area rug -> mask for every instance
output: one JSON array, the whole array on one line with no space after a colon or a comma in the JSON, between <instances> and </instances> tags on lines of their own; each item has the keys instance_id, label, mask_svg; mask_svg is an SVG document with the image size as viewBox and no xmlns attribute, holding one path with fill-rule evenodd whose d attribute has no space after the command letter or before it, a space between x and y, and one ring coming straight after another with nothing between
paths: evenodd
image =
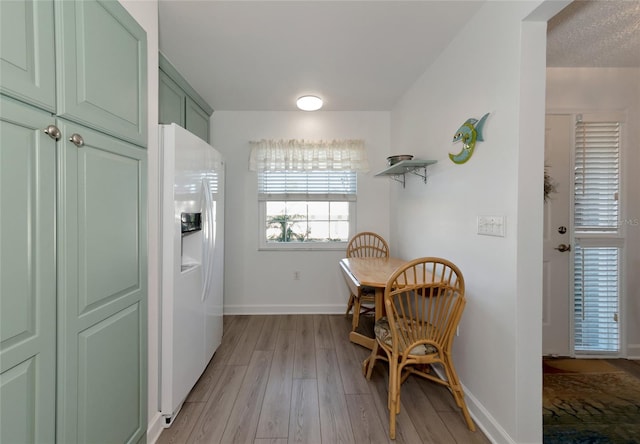
<instances>
[{"instance_id":1,"label":"area rug","mask_svg":"<svg viewBox=\"0 0 640 444\"><path fill-rule=\"evenodd\" d=\"M640 380L633 376L601 360L581 360L560 359L543 361L543 426L544 444L603 444L607 443L618 444L640 443Z\"/></svg>"}]
</instances>

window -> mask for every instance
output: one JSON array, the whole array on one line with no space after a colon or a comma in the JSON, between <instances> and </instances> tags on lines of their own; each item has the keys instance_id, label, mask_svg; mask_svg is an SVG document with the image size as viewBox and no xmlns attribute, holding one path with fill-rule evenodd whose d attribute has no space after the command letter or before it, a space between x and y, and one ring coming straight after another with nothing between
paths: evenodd
<instances>
[{"instance_id":1,"label":"window","mask_svg":"<svg viewBox=\"0 0 640 444\"><path fill-rule=\"evenodd\" d=\"M357 171L364 171L368 164L363 154L364 145L362 141L307 142L303 141L260 141L252 151L250 168L257 170L258 190L258 199L260 211L260 247L264 249L343 249L355 231L355 209L357 193Z\"/></svg>"},{"instance_id":2,"label":"window","mask_svg":"<svg viewBox=\"0 0 640 444\"><path fill-rule=\"evenodd\" d=\"M273 246L284 243L324 244L328 248L330 243L347 242L351 234L351 221L356 199L356 172L318 171L300 172L296 171L284 172L263 171L258 173L258 187L260 206L264 209L263 246Z\"/></svg>"},{"instance_id":3,"label":"window","mask_svg":"<svg viewBox=\"0 0 640 444\"><path fill-rule=\"evenodd\" d=\"M584 122L577 120L575 136L574 178L574 219L575 235L573 257L574 307L574 350L578 353L618 353L620 346L620 327L619 323L621 244L619 225L620 149L620 122Z\"/></svg>"}]
</instances>

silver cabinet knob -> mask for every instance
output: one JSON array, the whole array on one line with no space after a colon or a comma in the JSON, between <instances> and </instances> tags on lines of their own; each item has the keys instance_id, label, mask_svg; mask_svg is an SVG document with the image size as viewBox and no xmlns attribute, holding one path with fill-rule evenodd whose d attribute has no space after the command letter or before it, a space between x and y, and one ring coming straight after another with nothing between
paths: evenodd
<instances>
[{"instance_id":1,"label":"silver cabinet knob","mask_svg":"<svg viewBox=\"0 0 640 444\"><path fill-rule=\"evenodd\" d=\"M59 129L54 125L49 125L43 130L45 134L46 134L53 139L57 141L61 138L61 133Z\"/></svg>"},{"instance_id":2,"label":"silver cabinet knob","mask_svg":"<svg viewBox=\"0 0 640 444\"><path fill-rule=\"evenodd\" d=\"M69 141L73 143L78 147L80 147L84 145L84 141L82 137L79 134L75 133L69 138Z\"/></svg>"}]
</instances>

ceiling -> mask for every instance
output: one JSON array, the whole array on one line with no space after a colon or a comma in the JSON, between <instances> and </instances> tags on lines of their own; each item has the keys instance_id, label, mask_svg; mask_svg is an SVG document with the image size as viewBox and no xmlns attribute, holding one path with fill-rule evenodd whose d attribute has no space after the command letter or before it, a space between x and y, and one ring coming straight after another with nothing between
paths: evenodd
<instances>
[{"instance_id":1,"label":"ceiling","mask_svg":"<svg viewBox=\"0 0 640 444\"><path fill-rule=\"evenodd\" d=\"M285 1L199 0L159 0L159 44L162 52L214 109L232 111L295 111L295 99L302 94L316 94L323 97L326 111L385 111L391 109L399 98L421 75L480 8L485 0L455 1L414 0L410 1L387 0L333 1L329 0ZM620 1L600 1L575 1L549 22L548 66L631 66L640 66L640 0Z\"/></svg>"},{"instance_id":2,"label":"ceiling","mask_svg":"<svg viewBox=\"0 0 640 444\"><path fill-rule=\"evenodd\" d=\"M582 0L573 2L551 19L548 24L547 65L554 67L640 67L640 1L634 0L600 1L586 1Z\"/></svg>"}]
</instances>

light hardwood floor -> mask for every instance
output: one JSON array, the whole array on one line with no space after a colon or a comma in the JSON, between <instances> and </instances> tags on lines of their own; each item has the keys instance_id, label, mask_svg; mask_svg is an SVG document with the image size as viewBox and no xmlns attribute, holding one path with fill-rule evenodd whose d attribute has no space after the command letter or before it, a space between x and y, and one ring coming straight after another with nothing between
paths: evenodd
<instances>
[{"instance_id":1,"label":"light hardwood floor","mask_svg":"<svg viewBox=\"0 0 640 444\"><path fill-rule=\"evenodd\" d=\"M386 362L378 363L370 382L361 373L361 364L370 351L348 341L351 321L343 315L275 315L270 316L225 316L223 341L206 370L188 397L173 425L162 433L157 443L243 443L266 444L305 443L309 444L364 443L489 443L481 431L471 432L467 429L463 417L447 389L434 383L412 376L402 386L401 411L397 419L397 436L395 442L388 439L387 374Z\"/></svg>"}]
</instances>

